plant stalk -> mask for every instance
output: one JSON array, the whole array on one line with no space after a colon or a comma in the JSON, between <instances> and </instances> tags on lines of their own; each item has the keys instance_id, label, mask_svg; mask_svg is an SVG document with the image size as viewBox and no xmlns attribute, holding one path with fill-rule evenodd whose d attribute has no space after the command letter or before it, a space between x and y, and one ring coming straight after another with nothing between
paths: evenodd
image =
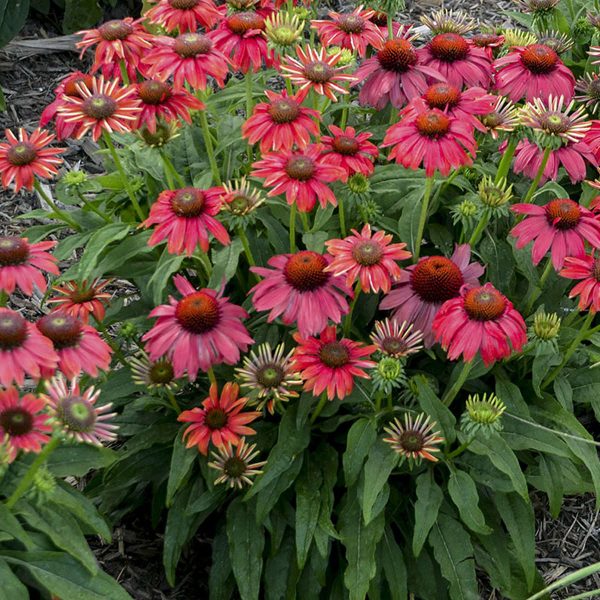
<instances>
[{"instance_id":1,"label":"plant stalk","mask_svg":"<svg viewBox=\"0 0 600 600\"><path fill-rule=\"evenodd\" d=\"M218 185L222 183L217 163L214 154L214 149L207 118L205 110L199 111L201 127L206 151L208 158L214 182Z\"/></svg>"},{"instance_id":2,"label":"plant stalk","mask_svg":"<svg viewBox=\"0 0 600 600\"><path fill-rule=\"evenodd\" d=\"M526 195L523 200L523 203L530 203L532 199L534 194L537 190L540 182L543 176L544 171L549 159L551 152L551 148L546 148L544 152L540 166L532 183Z\"/></svg>"},{"instance_id":3,"label":"plant stalk","mask_svg":"<svg viewBox=\"0 0 600 600\"><path fill-rule=\"evenodd\" d=\"M434 178L432 176L426 178L424 197L423 197L417 233L413 255L413 263L417 263L419 259L422 239L427 219L427 215L433 186Z\"/></svg>"},{"instance_id":4,"label":"plant stalk","mask_svg":"<svg viewBox=\"0 0 600 600\"><path fill-rule=\"evenodd\" d=\"M457 379L453 385L447 390L442 399L442 401L446 406L450 406L456 396L462 388L467 379L472 367L472 362L465 362L461 371Z\"/></svg>"}]
</instances>

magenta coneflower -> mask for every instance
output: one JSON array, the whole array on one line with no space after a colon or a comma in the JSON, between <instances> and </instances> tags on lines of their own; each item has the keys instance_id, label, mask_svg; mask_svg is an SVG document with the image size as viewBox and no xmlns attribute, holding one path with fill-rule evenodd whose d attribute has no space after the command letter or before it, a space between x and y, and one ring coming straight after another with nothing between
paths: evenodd
<instances>
[{"instance_id":1,"label":"magenta coneflower","mask_svg":"<svg viewBox=\"0 0 600 600\"><path fill-rule=\"evenodd\" d=\"M449 360L456 360L462 355L465 362L471 362L479 351L485 365L489 365L496 361L511 355L513 351L519 352L527 341L527 328L522 316L516 311L508 298L502 294L489 282L480 287L463 286L458 297L444 303L433 321L433 331L435 338L447 352Z\"/></svg>"},{"instance_id":2,"label":"magenta coneflower","mask_svg":"<svg viewBox=\"0 0 600 600\"><path fill-rule=\"evenodd\" d=\"M17 388L9 387L4 390L0 390L0 439L8 438L8 445L17 450L39 453L43 447L50 439L48 435L53 429L47 424L48 414L43 412L46 407L45 400L28 393L20 398Z\"/></svg>"},{"instance_id":3,"label":"magenta coneflower","mask_svg":"<svg viewBox=\"0 0 600 600\"><path fill-rule=\"evenodd\" d=\"M18 131L18 137L9 129L5 130L7 141L0 144L0 168L2 185L6 188L14 184L15 194L23 187L29 190L33 190L35 177L46 179L51 178L58 173L57 166L63 163L63 159L58 156L66 150L62 148L48 148L49 144L55 139L54 135L45 130L37 128L30 135L21 127Z\"/></svg>"},{"instance_id":4,"label":"magenta coneflower","mask_svg":"<svg viewBox=\"0 0 600 600\"><path fill-rule=\"evenodd\" d=\"M387 318L384 321L375 321L374 330L369 337L376 347L378 351L385 355L395 358L405 358L411 354L418 352L423 348L423 334L419 329L415 329L414 324L406 321L400 323L396 320Z\"/></svg>"},{"instance_id":5,"label":"magenta coneflower","mask_svg":"<svg viewBox=\"0 0 600 600\"><path fill-rule=\"evenodd\" d=\"M346 297L352 295L352 291L347 287L342 277L336 277L325 270L330 261L329 257L310 251L301 251L294 254L276 255L267 262L273 269L254 267L250 270L265 279L251 289L255 309L259 311L269 310L269 323L280 316L285 325L296 323L301 335L306 336L317 334L323 330L329 320L335 323L340 323L342 316L348 312L349 308Z\"/></svg>"},{"instance_id":6,"label":"magenta coneflower","mask_svg":"<svg viewBox=\"0 0 600 600\"><path fill-rule=\"evenodd\" d=\"M181 377L187 372L189 380L194 380L199 370L208 371L213 365L223 363L234 365L240 360L240 350L246 352L249 344L254 343L241 321L249 315L244 309L231 303L222 294L207 288L196 290L186 278L177 274L174 278L175 286L183 298L178 301L170 295L169 304L161 305L152 310L149 317L159 317L152 329L143 336L150 359L154 361L163 356L167 356L172 361L175 377Z\"/></svg>"},{"instance_id":7,"label":"magenta coneflower","mask_svg":"<svg viewBox=\"0 0 600 600\"><path fill-rule=\"evenodd\" d=\"M493 65L497 72L496 77L496 87L499 94L507 96L515 103L524 97L528 102L537 97L545 101L552 95L556 97L564 97L566 101L570 102L574 94L575 79L570 70L566 67L552 48L541 44L532 44L527 46L514 47L509 54L496 60Z\"/></svg>"},{"instance_id":8,"label":"magenta coneflower","mask_svg":"<svg viewBox=\"0 0 600 600\"><path fill-rule=\"evenodd\" d=\"M252 478L262 473L261 467L265 465L267 461L255 462L251 462L259 453L255 448L255 444L248 445L242 436L236 447L229 442L219 447L211 453L212 462L208 462L208 466L220 472L214 483L217 484L226 483L231 488L241 489L246 485L252 485Z\"/></svg>"},{"instance_id":9,"label":"magenta coneflower","mask_svg":"<svg viewBox=\"0 0 600 600\"><path fill-rule=\"evenodd\" d=\"M169 33L177 29L181 33L192 32L196 32L199 27L203 27L211 30L221 17L221 13L212 0L159 0L157 4L149 9L144 16L152 23L160 25Z\"/></svg>"},{"instance_id":10,"label":"magenta coneflower","mask_svg":"<svg viewBox=\"0 0 600 600\"><path fill-rule=\"evenodd\" d=\"M242 135L251 145L260 142L260 150L264 153L269 151L290 150L295 146L299 149L303 149L311 143L311 136L318 137L319 133L318 121L322 118L318 111L302 106L306 93L302 92L289 96L285 90L279 94L266 89L265 93L269 102L259 103L255 106L252 114L242 126Z\"/></svg>"},{"instance_id":11,"label":"magenta coneflower","mask_svg":"<svg viewBox=\"0 0 600 600\"><path fill-rule=\"evenodd\" d=\"M600 223L591 211L569 199L555 199L543 206L539 206L531 204L516 204L511 207L514 212L518 214L526 215L525 219L519 223L511 230L510 234L517 238L516 245L518 249L525 247L528 243L535 240L532 249L532 261L534 265L538 265L550 249L554 268L558 271L562 268L566 256L585 257L585 244L586 240L593 248L600 248Z\"/></svg>"},{"instance_id":12,"label":"magenta coneflower","mask_svg":"<svg viewBox=\"0 0 600 600\"><path fill-rule=\"evenodd\" d=\"M458 245L450 258L442 256L430 256L421 258L417 264L407 267L401 272L398 284L383 298L379 309L393 310L393 318L397 323L410 322L423 333L425 345L429 347L434 343L432 324L435 317L444 302L459 296L461 287L465 284L477 286L485 268L476 262L471 262L471 249L469 244Z\"/></svg>"},{"instance_id":13,"label":"magenta coneflower","mask_svg":"<svg viewBox=\"0 0 600 600\"><path fill-rule=\"evenodd\" d=\"M444 177L453 169L472 164L472 157L476 151L476 144L473 134L473 130L469 123L449 116L438 109L429 109L421 98L415 98L407 108L406 115L400 122L393 125L388 129L382 146L393 146L388 159L394 159L406 168L416 169L423 166L428 177L432 176L437 169Z\"/></svg>"},{"instance_id":14,"label":"magenta coneflower","mask_svg":"<svg viewBox=\"0 0 600 600\"><path fill-rule=\"evenodd\" d=\"M264 186L273 188L268 192L268 196L275 196L285 193L287 203L291 205L295 203L301 212L310 212L318 201L323 208L329 203L336 206L337 201L333 192L326 184L333 181L346 179L346 171L341 167L330 164L327 155L323 154L321 145L311 144L304 149L296 151L286 150L264 154L262 159L253 164L252 176L265 178Z\"/></svg>"},{"instance_id":15,"label":"magenta coneflower","mask_svg":"<svg viewBox=\"0 0 600 600\"><path fill-rule=\"evenodd\" d=\"M103 320L105 315L105 303L111 298L111 294L102 290L112 281L96 279L90 283L86 281L81 282L70 281L52 288L58 295L51 298L47 301L52 307L52 311L62 311L87 324L91 315L99 322Z\"/></svg>"},{"instance_id":16,"label":"magenta coneflower","mask_svg":"<svg viewBox=\"0 0 600 600\"><path fill-rule=\"evenodd\" d=\"M293 359L294 368L299 372L304 381L304 391L311 391L314 396L319 396L326 390L329 401L335 398L341 400L353 391L355 377L367 379L371 377L363 370L374 367L376 363L368 359L377 348L372 345L366 345L344 338L338 341L336 337L336 327L332 325L324 328L320 334L319 338L304 336L298 331L293 336L298 345L294 352Z\"/></svg>"},{"instance_id":17,"label":"magenta coneflower","mask_svg":"<svg viewBox=\"0 0 600 600\"><path fill-rule=\"evenodd\" d=\"M567 256L564 260L564 266L560 273L561 276L569 279L580 280L572 289L569 294L570 299L579 296L578 305L579 310L583 311L588 310L595 313L600 311L600 260L593 251L590 255L586 255L579 257Z\"/></svg>"},{"instance_id":18,"label":"magenta coneflower","mask_svg":"<svg viewBox=\"0 0 600 600\"><path fill-rule=\"evenodd\" d=\"M167 239L168 243L168 251L173 254L180 254L185 253L191 255L198 246L206 253L209 248L209 233L224 245L231 243L229 235L224 227L215 217L221 210L223 190L220 186L203 190L191 187L174 190L166 190L162 192L151 208L149 216L143 224L146 228L156 225L148 243L151 247Z\"/></svg>"},{"instance_id":19,"label":"magenta coneflower","mask_svg":"<svg viewBox=\"0 0 600 600\"><path fill-rule=\"evenodd\" d=\"M354 51L361 57L365 56L369 46L379 49L383 45L385 38L378 26L370 20L375 11L369 10L363 10L363 6L359 6L350 13L341 13L330 11L328 15L330 20L311 20L311 27L317 30L321 42L325 47L336 46Z\"/></svg>"},{"instance_id":20,"label":"magenta coneflower","mask_svg":"<svg viewBox=\"0 0 600 600\"><path fill-rule=\"evenodd\" d=\"M8 295L12 294L17 287L27 296L32 296L34 286L42 292L46 292L47 284L42 271L58 275L57 259L47 252L55 246L57 242L49 241L30 244L27 239L14 236L0 236L0 290Z\"/></svg>"},{"instance_id":21,"label":"magenta coneflower","mask_svg":"<svg viewBox=\"0 0 600 600\"><path fill-rule=\"evenodd\" d=\"M333 259L325 270L332 273L336 276L345 276L347 286L353 286L357 280L361 282L361 289L366 292L389 292L392 283L400 278L401 270L397 262L410 258L412 254L405 250L406 243L392 243L392 235L382 230L372 233L370 224L365 224L361 232L353 229L352 235L342 239L335 239L326 241L327 250Z\"/></svg>"},{"instance_id":22,"label":"magenta coneflower","mask_svg":"<svg viewBox=\"0 0 600 600\"><path fill-rule=\"evenodd\" d=\"M323 146L323 152L327 157L330 164L342 167L346 173L346 179L355 173L360 173L366 176L370 176L374 170L373 160L378 156L378 149L376 145L368 141L372 137L371 133L365 132L357 133L353 127L347 127L343 130L334 125L330 125L329 130L333 136L322 136L320 141Z\"/></svg>"}]
</instances>

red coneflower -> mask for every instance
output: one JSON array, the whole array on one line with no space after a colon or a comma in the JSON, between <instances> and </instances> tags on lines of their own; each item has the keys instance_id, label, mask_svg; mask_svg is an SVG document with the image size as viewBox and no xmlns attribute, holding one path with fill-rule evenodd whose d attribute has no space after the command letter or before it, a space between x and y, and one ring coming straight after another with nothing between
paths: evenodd
<instances>
[{"instance_id":1,"label":"red coneflower","mask_svg":"<svg viewBox=\"0 0 600 600\"><path fill-rule=\"evenodd\" d=\"M180 33L191 32L196 32L199 27L203 27L211 30L221 17L221 13L212 0L159 0L157 4L149 9L144 15L150 22L162 26L166 31L170 33L177 29ZM157 0L151 0L153 3Z\"/></svg>"},{"instance_id":2,"label":"red coneflower","mask_svg":"<svg viewBox=\"0 0 600 600\"><path fill-rule=\"evenodd\" d=\"M0 236L0 290L9 295L18 287L25 295L32 296L34 286L42 292L46 292L47 284L45 278L41 271L49 272L54 275L58 275L57 259L46 251L55 246L57 242L49 241L30 244L27 239L14 236Z\"/></svg>"},{"instance_id":3,"label":"red coneflower","mask_svg":"<svg viewBox=\"0 0 600 600\"><path fill-rule=\"evenodd\" d=\"M191 424L185 429L184 436L187 440L186 447L197 446L199 452L204 455L208 455L208 447L210 443L219 448L229 443L235 445L239 443L241 436L256 434L255 430L246 426L260 416L260 412L254 411L242 412L247 403L247 398L239 397L239 385L227 381L219 395L217 384L211 384L209 395L202 403L202 408L197 407L190 410L183 411L178 417L178 421Z\"/></svg>"},{"instance_id":4,"label":"red coneflower","mask_svg":"<svg viewBox=\"0 0 600 600\"><path fill-rule=\"evenodd\" d=\"M35 177L49 179L58 173L57 167L64 161L58 156L66 150L62 148L48 148L49 144L55 139L54 135L45 130L38 128L29 135L23 128L19 128L17 138L9 128L4 131L8 142L0 143L0 168L2 185L7 189L14 181L14 190L16 194L23 187L29 190L33 190Z\"/></svg>"},{"instance_id":5,"label":"red coneflower","mask_svg":"<svg viewBox=\"0 0 600 600\"><path fill-rule=\"evenodd\" d=\"M332 325L324 328L318 337L304 337L297 331L293 336L298 345L294 352L293 359L293 365L304 380L304 391L312 391L313 396L320 396L326 389L328 400L336 398L341 400L353 390L355 377L367 379L371 377L363 370L374 367L376 363L367 359L377 348L372 345L367 345L344 338L338 341L336 337L336 327Z\"/></svg>"},{"instance_id":6,"label":"red coneflower","mask_svg":"<svg viewBox=\"0 0 600 600\"><path fill-rule=\"evenodd\" d=\"M112 281L108 280L103 281L97 279L90 283L86 281L81 282L71 281L53 287L54 292L55 290L60 295L52 297L48 300L48 304L52 305L52 311L62 311L88 325L90 314L94 317L96 321L100 322L104 319L105 313L105 309L104 304L111 298L111 294L102 290Z\"/></svg>"},{"instance_id":7,"label":"red coneflower","mask_svg":"<svg viewBox=\"0 0 600 600\"><path fill-rule=\"evenodd\" d=\"M378 147L367 140L373 137L371 133L365 132L357 133L353 127L348 127L344 130L334 125L329 125L329 131L334 135L321 137L320 141L323 146L323 154L326 155L330 164L342 167L346 173L346 179L355 173L360 173L366 176L370 176L374 170L373 160L378 156Z\"/></svg>"},{"instance_id":8,"label":"red coneflower","mask_svg":"<svg viewBox=\"0 0 600 600\"><path fill-rule=\"evenodd\" d=\"M564 260L564 266L560 273L561 276L569 279L580 280L569 293L569 297L572 298L579 296L578 305L579 310L583 311L588 310L595 313L600 311L600 260L593 251L590 255L586 255L579 257L567 256Z\"/></svg>"}]
</instances>

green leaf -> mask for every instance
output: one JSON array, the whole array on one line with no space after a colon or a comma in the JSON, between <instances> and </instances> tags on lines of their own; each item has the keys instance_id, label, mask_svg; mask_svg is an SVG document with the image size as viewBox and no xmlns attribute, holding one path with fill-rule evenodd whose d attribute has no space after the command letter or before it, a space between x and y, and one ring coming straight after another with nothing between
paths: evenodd
<instances>
[{"instance_id":1,"label":"green leaf","mask_svg":"<svg viewBox=\"0 0 600 600\"><path fill-rule=\"evenodd\" d=\"M551 347L537 346L532 366L532 385L535 392L538 397L542 397L542 393L540 386L552 367L556 366L561 363L561 355Z\"/></svg>"},{"instance_id":2,"label":"green leaf","mask_svg":"<svg viewBox=\"0 0 600 600\"><path fill-rule=\"evenodd\" d=\"M448 484L448 490L451 498L458 509L462 520L471 530L485 535L491 533L492 529L485 524L485 518L478 505L479 501L479 495L474 481L465 471L457 470L452 470Z\"/></svg>"},{"instance_id":3,"label":"green leaf","mask_svg":"<svg viewBox=\"0 0 600 600\"><path fill-rule=\"evenodd\" d=\"M416 239L418 232L418 227L422 202L423 202L423 189L417 189L409 191L404 200L404 207L398 223L398 231L399 239L408 244L408 249L414 253L417 242Z\"/></svg>"},{"instance_id":4,"label":"green leaf","mask_svg":"<svg viewBox=\"0 0 600 600\"><path fill-rule=\"evenodd\" d=\"M563 480L563 474L557 462L550 457L540 456L539 467L540 475L545 483L544 491L547 492L550 511L553 518L558 518L562 504L564 495Z\"/></svg>"},{"instance_id":5,"label":"green leaf","mask_svg":"<svg viewBox=\"0 0 600 600\"><path fill-rule=\"evenodd\" d=\"M487 280L491 281L498 289L504 293L510 292L510 282L514 272L513 268L514 262L512 249L506 241L493 238L488 236L484 238L478 248L482 261L486 266L486 274Z\"/></svg>"},{"instance_id":6,"label":"green leaf","mask_svg":"<svg viewBox=\"0 0 600 600\"><path fill-rule=\"evenodd\" d=\"M101 253L104 250L112 243L121 240L126 237L131 229L131 226L123 223L115 223L106 225L96 230L89 240L79 261L78 274L78 278L83 281L89 279L97 263Z\"/></svg>"},{"instance_id":7,"label":"green leaf","mask_svg":"<svg viewBox=\"0 0 600 600\"><path fill-rule=\"evenodd\" d=\"M317 526L321 502L320 489L322 481L322 475L316 460L309 454L305 458L302 471L296 482L296 504L295 535L297 562L300 571L304 568Z\"/></svg>"},{"instance_id":8,"label":"green leaf","mask_svg":"<svg viewBox=\"0 0 600 600\"><path fill-rule=\"evenodd\" d=\"M212 544L212 563L209 578L209 600L228 600L232 597L235 585L233 581L231 564L229 556L229 550L225 528L221 527L214 538Z\"/></svg>"},{"instance_id":9,"label":"green leaf","mask_svg":"<svg viewBox=\"0 0 600 600\"><path fill-rule=\"evenodd\" d=\"M240 254L243 252L243 246L240 238L235 238L230 244L212 252L212 258L213 268L209 282L207 287L218 289L225 286L232 278L235 274L238 266Z\"/></svg>"},{"instance_id":10,"label":"green leaf","mask_svg":"<svg viewBox=\"0 0 600 600\"><path fill-rule=\"evenodd\" d=\"M150 289L152 294L152 300L155 305L159 305L162 301L169 278L180 269L182 263L185 257L182 255L170 255L165 247L162 255L157 264L154 272L148 283Z\"/></svg>"},{"instance_id":11,"label":"green leaf","mask_svg":"<svg viewBox=\"0 0 600 600\"><path fill-rule=\"evenodd\" d=\"M177 435L174 441L166 496L166 506L170 507L173 502L174 496L186 479L190 472L193 464L198 455L196 449L187 449L182 439L183 429Z\"/></svg>"},{"instance_id":12,"label":"green leaf","mask_svg":"<svg viewBox=\"0 0 600 600\"><path fill-rule=\"evenodd\" d=\"M58 477L65 477L69 476L82 477L87 474L90 470L105 468L112 464L116 457L116 452L107 448L80 444L72 446L61 446L54 451L48 460L48 467L53 474Z\"/></svg>"},{"instance_id":13,"label":"green leaf","mask_svg":"<svg viewBox=\"0 0 600 600\"><path fill-rule=\"evenodd\" d=\"M433 549L434 557L440 566L443 577L450 583L450 597L454 600L479 600L480 596L478 590L473 557L473 549L469 535L457 520L441 512L429 535L429 541Z\"/></svg>"},{"instance_id":14,"label":"green leaf","mask_svg":"<svg viewBox=\"0 0 600 600\"><path fill-rule=\"evenodd\" d=\"M65 0L64 5L65 8L62 26L63 32L67 34L91 27L97 23L102 19L103 13L97 0Z\"/></svg>"},{"instance_id":15,"label":"green leaf","mask_svg":"<svg viewBox=\"0 0 600 600\"><path fill-rule=\"evenodd\" d=\"M378 440L371 448L363 471L364 483L362 487L361 503L365 524L369 524L374 517L373 510L378 497L387 483L390 475L398 463L398 456L383 440Z\"/></svg>"},{"instance_id":16,"label":"green leaf","mask_svg":"<svg viewBox=\"0 0 600 600\"><path fill-rule=\"evenodd\" d=\"M264 587L264 596L265 600L285 600L288 589L295 591L296 583L299 573L295 556L294 542L292 536L287 536L282 542L281 546L275 554L271 554L267 559L265 564Z\"/></svg>"},{"instance_id":17,"label":"green leaf","mask_svg":"<svg viewBox=\"0 0 600 600\"><path fill-rule=\"evenodd\" d=\"M114 248L108 251L101 261L96 265L93 275L96 277L113 272L127 263L132 259L140 255L152 252L154 249L148 245L148 241L151 235L152 231L144 231L128 237Z\"/></svg>"},{"instance_id":18,"label":"green leaf","mask_svg":"<svg viewBox=\"0 0 600 600\"><path fill-rule=\"evenodd\" d=\"M391 528L387 526L380 542L381 550L381 558L383 571L388 584L391 600L406 600L407 596L407 572L402 552L395 539Z\"/></svg>"},{"instance_id":19,"label":"green leaf","mask_svg":"<svg viewBox=\"0 0 600 600\"><path fill-rule=\"evenodd\" d=\"M363 418L356 421L348 431L346 449L342 457L346 486L347 488L355 484L361 471L362 467L371 447L375 443L377 436L377 431L375 423L371 420Z\"/></svg>"},{"instance_id":20,"label":"green leaf","mask_svg":"<svg viewBox=\"0 0 600 600\"><path fill-rule=\"evenodd\" d=\"M3 502L0 502L0 530L9 533L13 538L17 540L28 550L34 549L35 545L29 534L25 531L18 520L6 506Z\"/></svg>"},{"instance_id":21,"label":"green leaf","mask_svg":"<svg viewBox=\"0 0 600 600\"><path fill-rule=\"evenodd\" d=\"M314 232L308 232L303 234L302 239L304 245L306 249L314 252L321 253L323 252L325 247L325 243L329 237L328 232L324 231L318 231Z\"/></svg>"},{"instance_id":22,"label":"green leaf","mask_svg":"<svg viewBox=\"0 0 600 600\"><path fill-rule=\"evenodd\" d=\"M12 571L6 561L0 558L0 580L2 587L2 596L8 600L29 600L30 596L27 588L23 585L19 579Z\"/></svg>"},{"instance_id":23,"label":"green leaf","mask_svg":"<svg viewBox=\"0 0 600 600\"><path fill-rule=\"evenodd\" d=\"M456 433L455 429L456 421L455 417L448 407L444 405L437 395L436 395L425 377L421 375L418 375L413 378L415 381L419 405L426 414L430 415L435 422L439 425L445 438L448 443L452 443L456 438Z\"/></svg>"},{"instance_id":24,"label":"green leaf","mask_svg":"<svg viewBox=\"0 0 600 600\"><path fill-rule=\"evenodd\" d=\"M14 37L20 32L26 21L29 10L29 0L0 0L0 47L4 46Z\"/></svg>"},{"instance_id":25,"label":"green leaf","mask_svg":"<svg viewBox=\"0 0 600 600\"><path fill-rule=\"evenodd\" d=\"M233 571L242 600L258 600L260 591L260 583L263 565L263 553L265 541L263 526L256 524L254 502L249 503L237 498L230 505L227 511L227 534L230 551L230 557Z\"/></svg>"},{"instance_id":26,"label":"green leaf","mask_svg":"<svg viewBox=\"0 0 600 600\"><path fill-rule=\"evenodd\" d=\"M438 513L443 500L443 493L440 487L435 483L432 469L416 477L416 485L415 520L412 547L413 554L416 558L420 553L432 527L438 517Z\"/></svg>"}]
</instances>

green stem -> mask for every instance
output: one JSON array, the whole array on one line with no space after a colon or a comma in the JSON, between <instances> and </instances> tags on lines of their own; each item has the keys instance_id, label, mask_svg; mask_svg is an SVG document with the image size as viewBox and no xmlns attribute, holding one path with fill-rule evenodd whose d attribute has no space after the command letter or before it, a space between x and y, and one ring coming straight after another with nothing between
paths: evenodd
<instances>
[{"instance_id":1,"label":"green stem","mask_svg":"<svg viewBox=\"0 0 600 600\"><path fill-rule=\"evenodd\" d=\"M175 189L175 186L173 185L172 178L174 178L180 188L185 187L185 183L183 179L177 171L169 158L166 154L162 148L160 154L165 168L164 170L168 180L169 186L171 189Z\"/></svg>"},{"instance_id":2,"label":"green stem","mask_svg":"<svg viewBox=\"0 0 600 600\"><path fill-rule=\"evenodd\" d=\"M0 290L0 307L6 307L8 303L9 297L8 293L2 290Z\"/></svg>"},{"instance_id":3,"label":"green stem","mask_svg":"<svg viewBox=\"0 0 600 600\"><path fill-rule=\"evenodd\" d=\"M122 58L119 63L120 70L122 79L125 86L128 86L130 83L129 77L126 66L125 62Z\"/></svg>"},{"instance_id":4,"label":"green stem","mask_svg":"<svg viewBox=\"0 0 600 600\"><path fill-rule=\"evenodd\" d=\"M542 179L544 171L550 156L551 152L551 148L545 148L544 152L540 166L532 183L527 193L522 202L527 203L531 202L532 197L537 190L541 179Z\"/></svg>"},{"instance_id":5,"label":"green stem","mask_svg":"<svg viewBox=\"0 0 600 600\"><path fill-rule=\"evenodd\" d=\"M347 106L342 109L342 113L340 121L340 128L344 131L347 125L348 115L348 108Z\"/></svg>"},{"instance_id":6,"label":"green stem","mask_svg":"<svg viewBox=\"0 0 600 600\"><path fill-rule=\"evenodd\" d=\"M479 240L489 221L489 215L487 214L480 219L468 242L473 249Z\"/></svg>"},{"instance_id":7,"label":"green stem","mask_svg":"<svg viewBox=\"0 0 600 600\"><path fill-rule=\"evenodd\" d=\"M547 597L549 593L562 587L565 587L577 581L591 576L600 571L600 562L596 562L591 565L584 567L566 575L565 576L549 585L542 590L527 598L526 600L540 600L545 597ZM576 595L578 596L571 596L566 600L572 600L579 598L594 597L581 594Z\"/></svg>"},{"instance_id":8,"label":"green stem","mask_svg":"<svg viewBox=\"0 0 600 600\"><path fill-rule=\"evenodd\" d=\"M207 372L208 377L211 384L215 384L217 383L213 368L211 367L210 367Z\"/></svg>"},{"instance_id":9,"label":"green stem","mask_svg":"<svg viewBox=\"0 0 600 600\"><path fill-rule=\"evenodd\" d=\"M344 337L348 336L350 332L352 321L353 312L361 292L361 284L359 279L356 284L354 290L354 297L350 305L349 311L346 317L344 322L343 333Z\"/></svg>"},{"instance_id":10,"label":"green stem","mask_svg":"<svg viewBox=\"0 0 600 600\"><path fill-rule=\"evenodd\" d=\"M177 414L179 415L182 411L178 403L172 390L167 388L167 395L169 399L171 405Z\"/></svg>"},{"instance_id":11,"label":"green stem","mask_svg":"<svg viewBox=\"0 0 600 600\"><path fill-rule=\"evenodd\" d=\"M209 257L203 250L199 249L194 255L202 266L205 273L207 277L207 281L209 281L212 274L212 266Z\"/></svg>"},{"instance_id":12,"label":"green stem","mask_svg":"<svg viewBox=\"0 0 600 600\"><path fill-rule=\"evenodd\" d=\"M141 221L145 221L145 216L135 195L135 193L131 187L129 178L125 172L122 164L115 147L109 134L105 131L103 131L103 139L109 151L125 187L127 194L138 217Z\"/></svg>"},{"instance_id":13,"label":"green stem","mask_svg":"<svg viewBox=\"0 0 600 600\"><path fill-rule=\"evenodd\" d=\"M471 443L472 439L471 439L466 442L463 443L459 446L445 457L449 460L452 459L463 453L468 447Z\"/></svg>"},{"instance_id":14,"label":"green stem","mask_svg":"<svg viewBox=\"0 0 600 600\"><path fill-rule=\"evenodd\" d=\"M380 391L376 393L375 400L375 410L376 412L380 412L381 410L383 397L383 393Z\"/></svg>"},{"instance_id":15,"label":"green stem","mask_svg":"<svg viewBox=\"0 0 600 600\"><path fill-rule=\"evenodd\" d=\"M301 211L300 213L300 217L302 222L303 230L305 233L311 230L311 225L310 227L309 221L308 212Z\"/></svg>"},{"instance_id":16,"label":"green stem","mask_svg":"<svg viewBox=\"0 0 600 600\"><path fill-rule=\"evenodd\" d=\"M251 117L253 108L253 73L249 68L245 75L246 91L246 119L249 119ZM253 162L252 146L249 143L247 146L247 152L248 162L251 163Z\"/></svg>"},{"instance_id":17,"label":"green stem","mask_svg":"<svg viewBox=\"0 0 600 600\"><path fill-rule=\"evenodd\" d=\"M446 406L450 406L456 396L462 388L467 379L472 367L472 362L465 362L461 371L457 379L453 385L447 390L442 399L442 401Z\"/></svg>"},{"instance_id":18,"label":"green stem","mask_svg":"<svg viewBox=\"0 0 600 600\"><path fill-rule=\"evenodd\" d=\"M393 16L390 11L387 14L387 23L388 35L388 39L392 40L394 36L393 27Z\"/></svg>"},{"instance_id":19,"label":"green stem","mask_svg":"<svg viewBox=\"0 0 600 600\"><path fill-rule=\"evenodd\" d=\"M251 250L247 236L245 232L242 227L238 227L237 233L242 243L244 250L245 255L250 267L255 267L256 263ZM260 277L256 273L252 273L257 282L260 282Z\"/></svg>"},{"instance_id":20,"label":"green stem","mask_svg":"<svg viewBox=\"0 0 600 600\"><path fill-rule=\"evenodd\" d=\"M536 287L533 291L529 300L526 305L525 314L528 315L531 311L535 302L542 292L547 279L553 269L552 259L553 258L549 257L544 270Z\"/></svg>"},{"instance_id":21,"label":"green stem","mask_svg":"<svg viewBox=\"0 0 600 600\"><path fill-rule=\"evenodd\" d=\"M46 461L55 448L60 444L60 437L53 437L43 448L29 467L25 474L11 495L6 502L7 508L11 509L16 503L28 490L38 470Z\"/></svg>"},{"instance_id":22,"label":"green stem","mask_svg":"<svg viewBox=\"0 0 600 600\"><path fill-rule=\"evenodd\" d=\"M289 78L285 77L284 80L285 78L286 89L289 97L293 96L294 93L291 81Z\"/></svg>"},{"instance_id":23,"label":"green stem","mask_svg":"<svg viewBox=\"0 0 600 600\"><path fill-rule=\"evenodd\" d=\"M343 198L341 194L338 199L338 211L340 227L341 234L342 238L345 238L347 234L345 214Z\"/></svg>"},{"instance_id":24,"label":"green stem","mask_svg":"<svg viewBox=\"0 0 600 600\"><path fill-rule=\"evenodd\" d=\"M103 322L92 315L96 324L96 328L102 333L105 340L112 349L114 354L118 359L124 366L130 366L128 361L124 354L116 343L112 338Z\"/></svg>"},{"instance_id":25,"label":"green stem","mask_svg":"<svg viewBox=\"0 0 600 600\"><path fill-rule=\"evenodd\" d=\"M289 235L290 247L290 253L296 253L296 240L295 242L296 235L295 230L296 232L296 217L297 207L295 202L291 204L290 211Z\"/></svg>"},{"instance_id":26,"label":"green stem","mask_svg":"<svg viewBox=\"0 0 600 600\"><path fill-rule=\"evenodd\" d=\"M327 393L325 390L321 395L318 403L310 419L310 423L313 424L321 413L327 402Z\"/></svg>"},{"instance_id":27,"label":"green stem","mask_svg":"<svg viewBox=\"0 0 600 600\"><path fill-rule=\"evenodd\" d=\"M88 201L79 189L77 189L77 194L84 206L88 208L93 212L100 217L107 223L112 223L112 220L103 212L95 206L92 202Z\"/></svg>"},{"instance_id":28,"label":"green stem","mask_svg":"<svg viewBox=\"0 0 600 600\"><path fill-rule=\"evenodd\" d=\"M427 218L429 203L433 186L434 178L432 177L427 177L426 179L424 195L422 202L421 210L418 227L413 256L413 262L415 263L419 261L420 249Z\"/></svg>"},{"instance_id":29,"label":"green stem","mask_svg":"<svg viewBox=\"0 0 600 600\"><path fill-rule=\"evenodd\" d=\"M37 192L46 203L50 206L52 210L54 215L67 224L72 228L77 231L81 231L80 225L66 212L60 209L48 195L43 189L41 185L37 179L34 179L34 187Z\"/></svg>"},{"instance_id":30,"label":"green stem","mask_svg":"<svg viewBox=\"0 0 600 600\"><path fill-rule=\"evenodd\" d=\"M515 151L517 146L518 140L511 138L509 141L501 160L500 161L497 172L495 178L495 183L499 184L502 179L506 179Z\"/></svg>"},{"instance_id":31,"label":"green stem","mask_svg":"<svg viewBox=\"0 0 600 600\"><path fill-rule=\"evenodd\" d=\"M218 185L221 185L221 178L214 154L214 149L207 118L205 110L199 111L199 115L203 137L208 158L214 182Z\"/></svg>"}]
</instances>

